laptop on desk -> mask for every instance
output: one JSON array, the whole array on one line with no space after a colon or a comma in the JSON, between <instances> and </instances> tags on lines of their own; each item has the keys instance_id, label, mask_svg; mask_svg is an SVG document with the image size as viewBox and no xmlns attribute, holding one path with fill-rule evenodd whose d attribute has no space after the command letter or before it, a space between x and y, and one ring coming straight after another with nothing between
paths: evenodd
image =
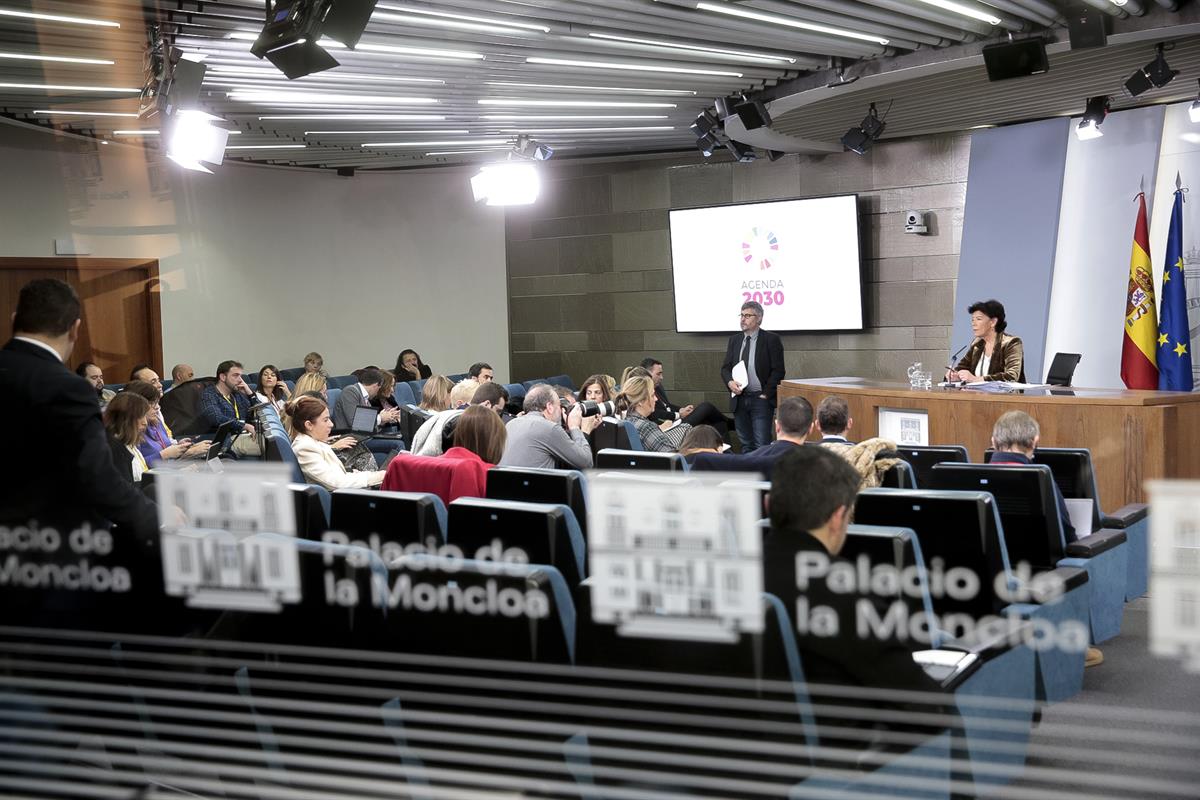
<instances>
[{"instance_id":1,"label":"laptop on desk","mask_svg":"<svg viewBox=\"0 0 1200 800\"><path fill-rule=\"evenodd\" d=\"M356 407L352 421L349 435L353 436L359 441L370 439L398 440L402 439L402 435L398 433L385 433L377 432L377 420L378 410L372 406L367 405Z\"/></svg>"}]
</instances>

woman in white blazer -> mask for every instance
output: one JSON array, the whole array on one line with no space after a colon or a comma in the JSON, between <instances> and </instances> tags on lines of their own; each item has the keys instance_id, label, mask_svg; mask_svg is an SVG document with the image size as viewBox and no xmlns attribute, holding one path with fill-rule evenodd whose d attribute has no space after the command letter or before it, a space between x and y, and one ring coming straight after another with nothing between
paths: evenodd
<instances>
[{"instance_id":1,"label":"woman in white blazer","mask_svg":"<svg viewBox=\"0 0 1200 800\"><path fill-rule=\"evenodd\" d=\"M300 396L286 407L291 418L293 435L292 446L304 475L309 482L318 484L331 491L336 489L377 487L383 482L385 470L347 472L328 441L333 425L326 403L317 397Z\"/></svg>"}]
</instances>

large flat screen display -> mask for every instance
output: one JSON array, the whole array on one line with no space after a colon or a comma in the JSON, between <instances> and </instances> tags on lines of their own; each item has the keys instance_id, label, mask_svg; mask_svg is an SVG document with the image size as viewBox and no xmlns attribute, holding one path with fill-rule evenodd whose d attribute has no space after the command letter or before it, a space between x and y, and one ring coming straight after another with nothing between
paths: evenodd
<instances>
[{"instance_id":1,"label":"large flat screen display","mask_svg":"<svg viewBox=\"0 0 1200 800\"><path fill-rule=\"evenodd\" d=\"M863 327L861 271L856 195L673 210L669 212L677 331L682 332L727 332L739 330L739 311L741 304L752 299L764 307L763 327L775 331L857 330Z\"/></svg>"}]
</instances>

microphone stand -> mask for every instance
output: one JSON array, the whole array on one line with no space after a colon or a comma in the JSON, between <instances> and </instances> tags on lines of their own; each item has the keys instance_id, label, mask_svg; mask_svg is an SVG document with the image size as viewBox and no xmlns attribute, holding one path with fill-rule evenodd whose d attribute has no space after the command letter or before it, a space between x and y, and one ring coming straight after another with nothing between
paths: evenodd
<instances>
[{"instance_id":1,"label":"microphone stand","mask_svg":"<svg viewBox=\"0 0 1200 800\"><path fill-rule=\"evenodd\" d=\"M950 356L949 363L946 368L948 373L955 370L955 365L959 357L970 345L974 343L975 339L974 337L969 342L965 344ZM949 381L961 387L966 382L960 381Z\"/></svg>"}]
</instances>

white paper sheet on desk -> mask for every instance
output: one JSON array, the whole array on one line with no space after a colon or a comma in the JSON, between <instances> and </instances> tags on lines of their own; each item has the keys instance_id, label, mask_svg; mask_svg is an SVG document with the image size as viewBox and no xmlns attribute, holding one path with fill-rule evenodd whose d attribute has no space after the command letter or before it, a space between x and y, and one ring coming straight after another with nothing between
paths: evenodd
<instances>
[{"instance_id":1,"label":"white paper sheet on desk","mask_svg":"<svg viewBox=\"0 0 1200 800\"><path fill-rule=\"evenodd\" d=\"M1074 499L1065 499L1070 521L1075 530L1076 538L1081 539L1092 534L1093 510L1093 499Z\"/></svg>"},{"instance_id":2,"label":"white paper sheet on desk","mask_svg":"<svg viewBox=\"0 0 1200 800\"><path fill-rule=\"evenodd\" d=\"M748 371L744 361L739 361L733 366L732 373L732 380L744 388L748 385ZM732 391L730 396L736 396Z\"/></svg>"}]
</instances>

